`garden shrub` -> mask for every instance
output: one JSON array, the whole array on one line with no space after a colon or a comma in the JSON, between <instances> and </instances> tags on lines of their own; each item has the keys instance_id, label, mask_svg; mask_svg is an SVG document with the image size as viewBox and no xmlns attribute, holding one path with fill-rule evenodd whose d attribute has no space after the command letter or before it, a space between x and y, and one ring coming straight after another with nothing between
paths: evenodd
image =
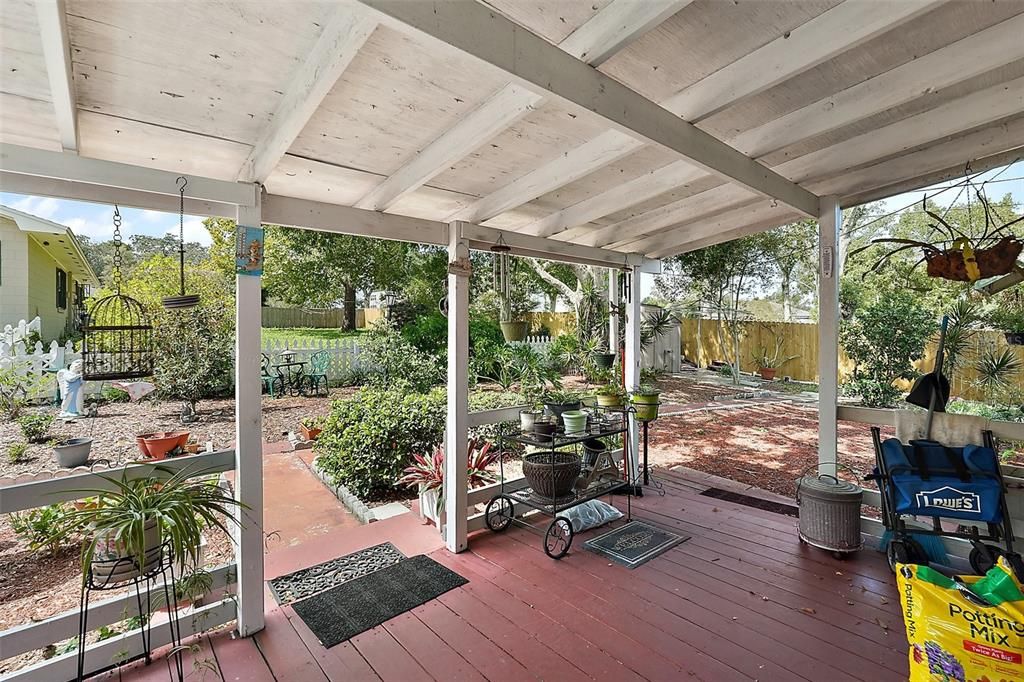
<instances>
[{"instance_id":1,"label":"garden shrub","mask_svg":"<svg viewBox=\"0 0 1024 682\"><path fill-rule=\"evenodd\" d=\"M353 397L334 401L331 411L324 421L323 430L315 444L319 464L333 479L364 499L378 497L394 488L394 482L400 478L413 453L428 454L443 441L446 411L445 392L440 388L424 393L411 393L402 388L386 389L366 387Z\"/></svg>"},{"instance_id":2,"label":"garden shrub","mask_svg":"<svg viewBox=\"0 0 1024 682\"><path fill-rule=\"evenodd\" d=\"M22 461L25 457L27 450L28 444L23 442L13 442L8 444L6 451L7 457L9 463L17 463Z\"/></svg>"},{"instance_id":3,"label":"garden shrub","mask_svg":"<svg viewBox=\"0 0 1024 682\"><path fill-rule=\"evenodd\" d=\"M17 421L25 438L31 443L43 442L48 431L54 420L54 416L46 414L30 414L19 417Z\"/></svg>"},{"instance_id":4,"label":"garden shrub","mask_svg":"<svg viewBox=\"0 0 1024 682\"><path fill-rule=\"evenodd\" d=\"M366 334L360 345L363 353L373 369L368 379L370 385L387 390L395 389L407 392L423 393L442 382L445 375L444 366L439 360L417 349L389 324L385 322L376 325Z\"/></svg>"},{"instance_id":5,"label":"garden shrub","mask_svg":"<svg viewBox=\"0 0 1024 682\"><path fill-rule=\"evenodd\" d=\"M436 355L447 347L447 320L438 312L419 316L401 327L401 336L413 346L420 351L427 354Z\"/></svg>"},{"instance_id":6,"label":"garden shrub","mask_svg":"<svg viewBox=\"0 0 1024 682\"><path fill-rule=\"evenodd\" d=\"M155 357L154 380L162 397L188 403L193 409L199 400L228 394L233 386L234 334L233 319L223 311L204 303L194 309L165 311L154 319L154 335Z\"/></svg>"},{"instance_id":7,"label":"garden shrub","mask_svg":"<svg viewBox=\"0 0 1024 682\"><path fill-rule=\"evenodd\" d=\"M45 550L52 554L60 548L60 541L54 538L67 536L61 534L73 520L72 509L69 504L60 503L48 506L36 508L20 513L10 514L10 521L11 527L16 536L27 544L30 550L35 551Z\"/></svg>"},{"instance_id":8,"label":"garden shrub","mask_svg":"<svg viewBox=\"0 0 1024 682\"><path fill-rule=\"evenodd\" d=\"M840 340L848 356L855 364L849 388L861 394L863 404L870 407L892 407L901 393L891 384L898 379L912 380L918 375L912 364L923 357L926 343L936 330L937 326L932 314L922 307L914 297L903 291L891 290L881 294L873 301L857 309L852 318L840 328Z\"/></svg>"},{"instance_id":9,"label":"garden shrub","mask_svg":"<svg viewBox=\"0 0 1024 682\"><path fill-rule=\"evenodd\" d=\"M983 402L967 400L960 398L953 398L946 407L947 412L977 416L992 420L1014 422L1024 422L1024 408L1019 405L994 405Z\"/></svg>"},{"instance_id":10,"label":"garden shrub","mask_svg":"<svg viewBox=\"0 0 1024 682\"><path fill-rule=\"evenodd\" d=\"M499 324L490 318L482 317L471 317L469 324L469 337L471 352L475 352L479 345L489 343L497 345L505 343Z\"/></svg>"},{"instance_id":11,"label":"garden shrub","mask_svg":"<svg viewBox=\"0 0 1024 682\"><path fill-rule=\"evenodd\" d=\"M0 419L13 420L17 418L24 407L29 401L29 397L39 384L41 380L31 373L21 374L12 368L0 369Z\"/></svg>"}]
</instances>

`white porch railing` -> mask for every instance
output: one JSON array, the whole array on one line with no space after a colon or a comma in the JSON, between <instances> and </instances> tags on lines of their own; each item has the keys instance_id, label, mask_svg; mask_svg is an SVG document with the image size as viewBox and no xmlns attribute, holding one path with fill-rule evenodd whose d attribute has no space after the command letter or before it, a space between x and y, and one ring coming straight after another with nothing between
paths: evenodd
<instances>
[{"instance_id":1,"label":"white porch railing","mask_svg":"<svg viewBox=\"0 0 1024 682\"><path fill-rule=\"evenodd\" d=\"M130 479L151 476L157 464L137 464L96 473L84 473L14 484L0 488L0 513L9 514L45 505L87 497L79 490L114 488L103 476L114 477L124 472ZM78 636L79 610L73 609L38 622L25 624L0 632L0 655L5 659ZM235 604L228 594L236 579L235 563L211 569L213 584L206 596L215 598L214 602L182 614L179 621L183 640L192 635L234 620L236 616ZM139 631L133 630L86 647L86 673L104 669L121 660L129 660L143 653ZM7 674L0 679L4 682L63 682L77 675L77 650ZM128 594L90 603L88 625L91 631L138 615L137 598L133 591ZM235 454L233 449L165 460L158 466L173 471L185 470L200 475L224 472L235 468ZM152 624L151 649L171 643L167 621ZM163 588L147 585L147 592L156 595Z\"/></svg>"},{"instance_id":2,"label":"white porch railing","mask_svg":"<svg viewBox=\"0 0 1024 682\"><path fill-rule=\"evenodd\" d=\"M1003 464L1002 469L1007 487L1007 505L1011 521L1014 527L1015 537L1019 539L1024 531L1024 467ZM877 426L896 426L895 410L858 407L852 406L838 406L838 420ZM1024 423L997 421L989 421L986 426L996 438L1017 441L1024 441ZM966 559L971 549L969 543L963 540L943 538L948 554ZM862 516L862 532L877 541L881 539L884 529L878 520ZM865 489L863 500L865 505L880 507L880 493L871 489Z\"/></svg>"}]
</instances>

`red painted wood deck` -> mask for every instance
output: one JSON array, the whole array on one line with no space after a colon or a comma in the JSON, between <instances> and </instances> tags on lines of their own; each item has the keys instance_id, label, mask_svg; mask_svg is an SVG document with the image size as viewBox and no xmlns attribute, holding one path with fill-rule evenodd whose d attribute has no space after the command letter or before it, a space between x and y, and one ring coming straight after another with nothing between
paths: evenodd
<instances>
[{"instance_id":1,"label":"red painted wood deck","mask_svg":"<svg viewBox=\"0 0 1024 682\"><path fill-rule=\"evenodd\" d=\"M882 556L868 550L845 562L798 543L793 518L697 495L706 486L682 474L660 470L666 494L634 500L633 516L678 529L693 538L631 572L581 548L584 536L577 536L570 554L558 563L544 556L538 536L518 527L500 535L485 532L472 537L469 552L453 556L441 548L436 532L411 515L326 535L314 542L268 556L268 578L384 541L391 541L408 555L424 552L469 579L469 583L332 649L323 649L290 607L281 608L268 596L267 628L252 639L232 640L226 632L207 637L186 665L220 670L223 679L279 682L461 680L804 680L819 682L906 680L906 645L894 582ZM124 680L167 680L167 669L159 660L151 667L124 671ZM614 498L615 504L624 509L625 499Z\"/></svg>"}]
</instances>

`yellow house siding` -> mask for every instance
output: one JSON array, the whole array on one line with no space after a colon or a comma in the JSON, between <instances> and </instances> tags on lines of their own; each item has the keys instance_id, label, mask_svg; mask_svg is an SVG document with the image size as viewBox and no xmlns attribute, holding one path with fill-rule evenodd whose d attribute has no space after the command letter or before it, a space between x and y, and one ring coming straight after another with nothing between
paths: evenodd
<instances>
[{"instance_id":1,"label":"yellow house siding","mask_svg":"<svg viewBox=\"0 0 1024 682\"><path fill-rule=\"evenodd\" d=\"M0 217L0 330L6 325L16 325L21 319L29 319L28 296L28 237L10 220Z\"/></svg>"},{"instance_id":2,"label":"yellow house siding","mask_svg":"<svg viewBox=\"0 0 1024 682\"><path fill-rule=\"evenodd\" d=\"M58 310L56 303L56 271L59 265L32 239L28 239L28 293L27 297L28 309L28 320L38 315L41 320L41 334L45 342L60 336L64 329L73 301L73 291L72 276L68 273L68 308Z\"/></svg>"}]
</instances>

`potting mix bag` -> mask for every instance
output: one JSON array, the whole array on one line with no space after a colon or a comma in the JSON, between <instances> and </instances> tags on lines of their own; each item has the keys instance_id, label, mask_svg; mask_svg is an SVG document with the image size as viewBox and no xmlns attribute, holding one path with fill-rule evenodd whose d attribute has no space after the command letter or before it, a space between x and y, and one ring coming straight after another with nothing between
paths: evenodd
<instances>
[{"instance_id":1,"label":"potting mix bag","mask_svg":"<svg viewBox=\"0 0 1024 682\"><path fill-rule=\"evenodd\" d=\"M984 577L966 576L954 580L926 566L902 564L897 567L897 580L909 646L910 682L1024 682L1024 593L1005 559L1001 559Z\"/></svg>"}]
</instances>

